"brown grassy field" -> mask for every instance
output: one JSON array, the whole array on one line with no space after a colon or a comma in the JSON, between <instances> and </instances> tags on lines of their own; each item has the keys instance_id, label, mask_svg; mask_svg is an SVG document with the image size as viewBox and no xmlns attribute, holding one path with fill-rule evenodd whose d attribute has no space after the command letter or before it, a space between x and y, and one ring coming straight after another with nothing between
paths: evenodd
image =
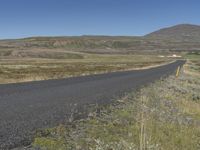
<instances>
[{"instance_id":1,"label":"brown grassy field","mask_svg":"<svg viewBox=\"0 0 200 150\"><path fill-rule=\"evenodd\" d=\"M137 55L107 54L91 54L76 52L62 52L61 54L57 53L49 53L46 51L40 53L40 56L36 55L40 58L35 58L31 55L32 56L27 56L23 58L16 57L8 58L4 57L0 59L0 82L1 84L5 83L9 83L30 81L52 79L56 79L84 75L100 73L123 70L131 69L135 69L139 68L152 66L161 64L172 61L172 59L166 58L160 58L155 55Z\"/></svg>"}]
</instances>

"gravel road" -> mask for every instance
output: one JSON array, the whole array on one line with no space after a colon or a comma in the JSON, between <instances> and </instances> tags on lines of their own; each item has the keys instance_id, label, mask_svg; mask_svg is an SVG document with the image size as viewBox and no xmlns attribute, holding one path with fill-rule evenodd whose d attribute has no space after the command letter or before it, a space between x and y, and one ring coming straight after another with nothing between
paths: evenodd
<instances>
[{"instance_id":1,"label":"gravel road","mask_svg":"<svg viewBox=\"0 0 200 150\"><path fill-rule=\"evenodd\" d=\"M124 94L124 93L154 81L164 76L174 73L178 66L184 64L184 61L179 60L173 63L155 68L150 69L120 72L111 73L64 79L56 80L39 81L26 83L0 85L0 149L5 150L13 148L18 146L25 145L29 143L34 132L37 129L55 126L68 120L75 106L80 108L88 104L96 104L108 103L115 98Z\"/></svg>"}]
</instances>

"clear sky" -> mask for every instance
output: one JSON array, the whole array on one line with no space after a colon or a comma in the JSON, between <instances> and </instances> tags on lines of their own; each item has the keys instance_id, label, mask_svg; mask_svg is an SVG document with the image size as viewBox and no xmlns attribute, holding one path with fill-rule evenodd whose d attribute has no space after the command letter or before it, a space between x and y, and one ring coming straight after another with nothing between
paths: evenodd
<instances>
[{"instance_id":1,"label":"clear sky","mask_svg":"<svg viewBox=\"0 0 200 150\"><path fill-rule=\"evenodd\" d=\"M0 39L11 38L18 38L34 36L40 36L87 35L143 35L163 27L170 26L177 24L187 23L200 25L200 0L0 0Z\"/></svg>"}]
</instances>

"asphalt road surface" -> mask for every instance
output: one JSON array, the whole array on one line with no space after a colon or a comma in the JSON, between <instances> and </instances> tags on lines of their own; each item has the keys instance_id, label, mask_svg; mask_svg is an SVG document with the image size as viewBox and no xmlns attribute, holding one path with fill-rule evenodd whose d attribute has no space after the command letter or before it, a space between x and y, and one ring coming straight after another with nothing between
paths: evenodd
<instances>
[{"instance_id":1,"label":"asphalt road surface","mask_svg":"<svg viewBox=\"0 0 200 150\"><path fill-rule=\"evenodd\" d=\"M155 68L143 70L119 72L96 75L87 76L56 80L39 81L26 83L0 85L0 149L10 149L30 142L32 136L35 130L41 128L52 127L69 119L73 111L75 111L75 106L79 109L88 104L97 104L108 103L115 98L124 94L124 93L137 88L154 81L164 76L174 73L178 66L184 64L184 61L179 60L173 63Z\"/></svg>"}]
</instances>

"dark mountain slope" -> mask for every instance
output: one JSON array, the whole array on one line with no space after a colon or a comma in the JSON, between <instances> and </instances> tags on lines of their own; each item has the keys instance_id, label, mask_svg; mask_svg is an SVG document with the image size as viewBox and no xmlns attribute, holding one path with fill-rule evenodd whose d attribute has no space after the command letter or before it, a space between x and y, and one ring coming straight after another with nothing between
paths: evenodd
<instances>
[{"instance_id":1,"label":"dark mountain slope","mask_svg":"<svg viewBox=\"0 0 200 150\"><path fill-rule=\"evenodd\" d=\"M185 24L182 24L178 25L162 29L159 30L151 33L145 36L145 37L152 38L168 39L185 41L187 40L188 41L200 41L200 26L196 25Z\"/></svg>"},{"instance_id":2,"label":"dark mountain slope","mask_svg":"<svg viewBox=\"0 0 200 150\"><path fill-rule=\"evenodd\" d=\"M200 26L197 25L183 24L178 25L162 29L151 33L145 36L140 37L132 36L93 36L59 37L33 37L21 39L11 40L0 40L0 57L7 57L11 58L20 57L37 57L48 58L45 54L53 53L53 55L58 52L60 58L60 52L67 52L69 51L93 53L107 53L111 54L116 53L125 53L123 54L132 53L142 53L146 52L150 53L154 52L183 51L193 51L200 50ZM41 55L41 50L46 53Z\"/></svg>"}]
</instances>

